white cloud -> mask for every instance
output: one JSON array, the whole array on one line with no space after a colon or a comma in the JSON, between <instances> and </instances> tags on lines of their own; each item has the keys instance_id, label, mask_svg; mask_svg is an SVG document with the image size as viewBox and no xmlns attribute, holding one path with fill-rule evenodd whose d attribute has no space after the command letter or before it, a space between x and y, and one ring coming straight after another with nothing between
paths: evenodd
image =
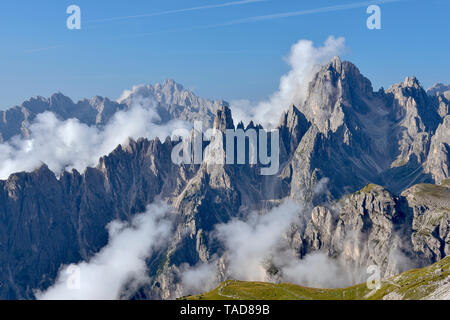
<instances>
[{"instance_id":1,"label":"white cloud","mask_svg":"<svg viewBox=\"0 0 450 320\"><path fill-rule=\"evenodd\" d=\"M324 252L315 252L307 255L301 260L296 260L292 259L282 267L283 282L284 281L310 287L323 288L344 288L365 281L365 277L364 270L357 270L339 263L339 261L331 258Z\"/></svg>"},{"instance_id":2,"label":"white cloud","mask_svg":"<svg viewBox=\"0 0 450 320\"><path fill-rule=\"evenodd\" d=\"M183 290L183 295L190 295L209 291L213 289L218 284L217 267L216 263L212 262L211 264L201 263L193 267L185 266L181 276L181 283Z\"/></svg>"},{"instance_id":3,"label":"white cloud","mask_svg":"<svg viewBox=\"0 0 450 320\"><path fill-rule=\"evenodd\" d=\"M136 139L142 137L151 139L157 136L163 140L177 128L185 128L189 125L181 121L171 121L164 125L157 125L160 119L151 100L137 97L133 100L128 111L118 111L104 127L89 126L76 119L61 121L52 112L46 112L38 115L36 119L28 128L31 133L29 138L14 137L11 141L0 144L0 179L6 179L12 173L22 171L31 171L38 168L44 163L54 172L58 174L65 170L70 170L74 168L81 172L87 167L96 165L100 157L109 154L120 144L127 144L129 138Z\"/></svg>"},{"instance_id":4,"label":"white cloud","mask_svg":"<svg viewBox=\"0 0 450 320\"><path fill-rule=\"evenodd\" d=\"M254 212L250 215L246 221L235 219L226 224L221 224L216 227L218 239L223 243L226 250L228 265L228 271L232 279L258 281L265 281L267 276L264 263L267 258L275 256L281 247L287 247L286 238L283 237L290 227L296 221L301 210L294 202L286 202L265 215L261 216Z\"/></svg>"},{"instance_id":5,"label":"white cloud","mask_svg":"<svg viewBox=\"0 0 450 320\"><path fill-rule=\"evenodd\" d=\"M301 259L292 248L288 235L307 219L310 213L297 203L287 202L261 216L256 213L250 214L248 218L244 220L234 219L227 223L216 226L216 235L223 245L225 252L221 259L213 258L210 263L195 266L182 275L183 281L183 287L188 294L194 294L206 291L202 290L202 286L211 289L218 284L217 267L222 262L226 268L224 278L238 280L271 282L278 281L294 283L299 285L322 288L346 287L366 280L364 270L358 270L330 257L324 252L317 252L311 253ZM197 281L201 286L194 286Z\"/></svg>"},{"instance_id":6,"label":"white cloud","mask_svg":"<svg viewBox=\"0 0 450 320\"><path fill-rule=\"evenodd\" d=\"M322 47L315 47L312 41L306 40L301 40L292 46L291 51L286 61L290 65L291 69L288 73L282 76L280 80L279 90L272 95L268 100L253 104L245 100L232 101L230 104L235 122L243 121L245 124L252 120L268 128L276 127L280 119L282 113L289 108L291 104L300 105L305 101L308 86L313 76L318 70L319 66L329 61L332 57L343 53L345 39L341 37L337 38L330 36Z\"/></svg>"},{"instance_id":7,"label":"white cloud","mask_svg":"<svg viewBox=\"0 0 450 320\"><path fill-rule=\"evenodd\" d=\"M141 285L148 282L146 259L154 252L166 244L171 234L172 225L167 216L168 208L165 204L149 205L145 213L135 216L130 223L114 221L107 226L109 233L109 241L107 245L87 262L83 261L75 265L64 266L60 271L57 279L54 285L44 292L36 292L36 298L46 300L110 300L130 297Z\"/></svg>"}]
</instances>

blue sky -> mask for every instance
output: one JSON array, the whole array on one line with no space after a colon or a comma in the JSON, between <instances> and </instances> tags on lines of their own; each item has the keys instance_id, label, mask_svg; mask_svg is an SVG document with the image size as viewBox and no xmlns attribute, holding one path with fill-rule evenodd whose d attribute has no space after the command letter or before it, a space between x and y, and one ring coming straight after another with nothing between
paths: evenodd
<instances>
[{"instance_id":1,"label":"blue sky","mask_svg":"<svg viewBox=\"0 0 450 320\"><path fill-rule=\"evenodd\" d=\"M277 89L280 76L289 70L283 59L289 52L291 46L300 39L310 39L320 46L329 35L346 37L347 50L342 58L354 62L373 83L375 89L401 81L408 75L416 75L426 88L437 82L450 83L450 19L450 0L407 0L380 4L382 12L382 30L368 30L366 26L367 6L273 19L254 20L244 23L228 23L238 20L281 13L301 11L345 4L366 3L360 0L333 1L327 0L268 0L229 5L237 0L137 0L130 1L80 0L33 0L2 1L0 9L0 110L19 104L24 100L37 95L48 96L59 90L74 99L99 95L116 99L122 91L136 84L160 82L167 78L172 78L204 97L224 100L241 99L262 100ZM81 7L82 14L82 30L68 30L66 26L66 8L73 3ZM143 15L144 16L119 19L114 18ZM179 10L207 6L201 9Z\"/></svg>"}]
</instances>

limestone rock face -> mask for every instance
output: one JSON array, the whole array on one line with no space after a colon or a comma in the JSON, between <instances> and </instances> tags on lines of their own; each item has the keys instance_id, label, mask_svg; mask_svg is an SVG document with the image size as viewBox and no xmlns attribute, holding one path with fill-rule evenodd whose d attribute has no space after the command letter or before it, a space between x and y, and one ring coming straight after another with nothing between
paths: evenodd
<instances>
[{"instance_id":1,"label":"limestone rock face","mask_svg":"<svg viewBox=\"0 0 450 320\"><path fill-rule=\"evenodd\" d=\"M322 68L315 76L309 85L308 93L305 104L300 109L306 116L308 120L317 126L322 133L326 133L330 130L334 132L345 123L345 108L351 108L357 111L365 112L366 107L364 102L361 98L371 99L373 95L372 85L369 80L362 76L356 66L346 61L342 63L339 57L334 57L330 63Z\"/></svg>"},{"instance_id":2,"label":"limestone rock face","mask_svg":"<svg viewBox=\"0 0 450 320\"><path fill-rule=\"evenodd\" d=\"M343 198L330 207L319 206L314 208L302 238L304 239L303 254L322 250L344 262L349 265L363 267L374 264L382 267L384 277L392 276L413 266L428 265L447 256L449 252L450 188L444 185L440 186L421 184L404 191L400 197L395 197L382 187L375 185L369 185L357 192Z\"/></svg>"},{"instance_id":3,"label":"limestone rock face","mask_svg":"<svg viewBox=\"0 0 450 320\"><path fill-rule=\"evenodd\" d=\"M343 198L333 208L319 207L314 208L311 219L308 224L305 233L306 253L322 250L326 250L330 256L334 256L349 265L366 268L374 263L382 268L384 276L389 276L402 271L401 267L393 257L394 254L404 254L409 253L407 244L401 242L397 228L406 222L405 214L398 210L396 199L387 191L380 186L370 185L358 192Z\"/></svg>"},{"instance_id":4,"label":"limestone rock face","mask_svg":"<svg viewBox=\"0 0 450 320\"><path fill-rule=\"evenodd\" d=\"M294 140L297 147L283 173L290 178L291 197L303 199L308 198L312 185L324 177L329 178L331 195L336 198L359 189L372 182L382 185L398 194L410 185L412 179L417 182L437 182L448 177L448 171L445 165L448 161L446 150L449 145L446 138L450 135L445 121L446 105L442 96L439 105L439 99L428 95L415 77L408 77L401 83L395 84L387 90L373 91L369 80L362 76L353 64L334 58L330 63L322 67L310 83L308 96L304 105L297 107L311 125L305 124L301 139ZM430 148L433 143L433 152Z\"/></svg>"},{"instance_id":5,"label":"limestone rock face","mask_svg":"<svg viewBox=\"0 0 450 320\"><path fill-rule=\"evenodd\" d=\"M432 137L431 142L430 150L425 165L425 171L431 174L434 178L437 183L439 183L450 176L450 114L444 118L442 123L438 127L434 136Z\"/></svg>"},{"instance_id":6,"label":"limestone rock face","mask_svg":"<svg viewBox=\"0 0 450 320\"><path fill-rule=\"evenodd\" d=\"M429 98L415 77L407 77L403 83L394 85L386 91L392 99L392 103L394 114L394 119L398 125L398 129L394 133L398 140L400 152L392 166L401 166L411 161L413 156L418 163L423 163L428 152L431 135L436 129L441 119L436 111L436 107L433 100Z\"/></svg>"},{"instance_id":7,"label":"limestone rock face","mask_svg":"<svg viewBox=\"0 0 450 320\"><path fill-rule=\"evenodd\" d=\"M281 145L280 146L281 151L283 160L287 160L291 156L305 134L308 130L310 128L311 124L306 118L298 109L296 106L292 105L287 112L282 115L279 126L281 139L280 140Z\"/></svg>"},{"instance_id":8,"label":"limestone rock face","mask_svg":"<svg viewBox=\"0 0 450 320\"><path fill-rule=\"evenodd\" d=\"M450 254L450 185L433 185L424 184L417 185L403 192L402 196L406 198L408 204L414 216L412 226L412 243L414 247L414 251L419 253L426 262L439 260Z\"/></svg>"},{"instance_id":9,"label":"limestone rock face","mask_svg":"<svg viewBox=\"0 0 450 320\"><path fill-rule=\"evenodd\" d=\"M233 129L235 128L231 113L231 110L227 107L222 107L216 111L216 117L214 118L213 127L215 129L223 132L228 129Z\"/></svg>"}]
</instances>

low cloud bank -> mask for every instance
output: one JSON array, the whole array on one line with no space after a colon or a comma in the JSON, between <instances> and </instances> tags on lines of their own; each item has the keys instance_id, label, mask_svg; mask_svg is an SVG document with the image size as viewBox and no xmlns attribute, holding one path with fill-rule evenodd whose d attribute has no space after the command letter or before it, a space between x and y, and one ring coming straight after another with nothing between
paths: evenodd
<instances>
[{"instance_id":1,"label":"low cloud bank","mask_svg":"<svg viewBox=\"0 0 450 320\"><path fill-rule=\"evenodd\" d=\"M345 45L345 39L341 37L337 38L330 36L321 47L315 47L313 42L308 40L301 40L292 46L291 51L286 61L292 69L280 78L279 90L272 95L269 100L256 103L252 103L247 100L234 100L230 104L235 122L243 121L244 123L248 123L252 120L268 128L276 127L280 119L282 113L289 108L291 104L301 105L305 100L309 83L314 75L318 70L319 66L327 62L334 56L339 55L344 51Z\"/></svg>"},{"instance_id":2,"label":"low cloud bank","mask_svg":"<svg viewBox=\"0 0 450 320\"><path fill-rule=\"evenodd\" d=\"M182 267L181 281L181 285L183 289L183 295L190 295L207 292L213 290L217 286L219 282L218 278L217 261L215 258L212 263L200 263L193 267L188 266L187 264Z\"/></svg>"},{"instance_id":3,"label":"low cloud bank","mask_svg":"<svg viewBox=\"0 0 450 320\"><path fill-rule=\"evenodd\" d=\"M245 221L235 220L227 224L217 226L218 236L227 249L226 260L229 267L228 271L231 278L250 281L284 281L302 285L326 288L341 287L354 284L355 275L336 260L328 257L326 253L318 252L310 254L301 259L296 254L289 241L288 233L295 229L295 225L301 222L301 217L304 213L298 203L288 202L276 208L264 216L253 214Z\"/></svg>"},{"instance_id":4,"label":"low cloud bank","mask_svg":"<svg viewBox=\"0 0 450 320\"><path fill-rule=\"evenodd\" d=\"M325 252L318 252L312 253L300 259L293 248L288 235L307 219L308 211L296 202L286 202L263 216L253 213L245 220L234 219L228 223L216 226L216 237L224 245L225 253L220 259L214 258L210 263L197 265L186 269L182 275L183 294L197 294L214 288L223 278L247 281L280 282L287 282L305 286L321 288L331 288L346 287L365 280L366 275L364 270L354 270L336 260L331 258ZM219 270L220 268L224 273L221 278Z\"/></svg>"},{"instance_id":5,"label":"low cloud bank","mask_svg":"<svg viewBox=\"0 0 450 320\"><path fill-rule=\"evenodd\" d=\"M109 234L109 242L103 249L89 260L63 267L60 271L56 283L44 292L36 291L36 298L46 300L110 300L130 297L138 288L149 281L146 260L156 251L166 245L171 234L172 224L167 214L170 210L166 204L153 204L148 207L146 212L136 216L129 222L112 221L107 227Z\"/></svg>"},{"instance_id":6,"label":"low cloud bank","mask_svg":"<svg viewBox=\"0 0 450 320\"><path fill-rule=\"evenodd\" d=\"M44 163L55 173L59 174L64 170L76 169L81 172L88 166L95 166L98 162L99 158L112 152L118 145L127 143L129 138L137 139L143 137L150 139L157 137L163 140L176 129L189 127L187 123L180 121L172 121L163 125L158 124L160 119L152 101L138 97L132 101L129 110L117 112L109 122L104 127L89 126L76 119L70 119L62 121L57 118L54 113L46 112L38 115L36 119L29 127L30 138L14 137L11 141L0 144L0 179L7 179L9 175L15 172L35 170Z\"/></svg>"},{"instance_id":7,"label":"low cloud bank","mask_svg":"<svg viewBox=\"0 0 450 320\"><path fill-rule=\"evenodd\" d=\"M265 215L261 216L256 213L252 213L245 221L236 219L226 224L219 225L216 227L218 239L222 242L226 250L226 259L228 266L228 272L232 278L241 280L262 281L268 280L265 263L269 260L275 260L281 250L287 248L288 244L286 234L296 220L299 220L300 209L298 205L292 202L287 202L269 212Z\"/></svg>"}]
</instances>

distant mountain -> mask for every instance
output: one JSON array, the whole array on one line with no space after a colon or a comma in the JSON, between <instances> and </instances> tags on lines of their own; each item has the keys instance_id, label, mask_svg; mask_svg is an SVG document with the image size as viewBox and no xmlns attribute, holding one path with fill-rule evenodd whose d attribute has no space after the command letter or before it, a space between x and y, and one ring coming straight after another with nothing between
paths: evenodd
<instances>
[{"instance_id":1,"label":"distant mountain","mask_svg":"<svg viewBox=\"0 0 450 320\"><path fill-rule=\"evenodd\" d=\"M98 165L81 173L75 170L63 173L59 179L45 165L32 173L14 173L0 184L0 298L34 298L34 289L46 289L53 283L61 265L87 260L107 244L108 234L104 227L114 219L128 220L158 198L167 201L177 211L174 233L168 244L147 260L149 283L138 290L133 298L175 298L185 295L181 277L186 267L204 263L215 263L218 282L230 279L226 248L215 236L216 226L240 218L244 218L254 211L263 216L288 199L298 203L298 219L284 238L298 259L319 251L351 270L374 264L380 266L383 277L390 277L413 266L422 267L438 261L450 254L450 157L450 119L448 100L428 95L417 79L412 76L386 90L373 91L370 81L361 74L354 64L335 58L318 71L310 83L305 103L298 106L291 105L281 117L278 128L280 133L280 171L274 176L260 176L260 165L174 165L171 160L171 153L176 143L169 138L163 141L140 139L118 147L110 154L101 158ZM162 122L171 119L205 119L218 130L244 128L242 124L235 125L231 111L224 101L214 102L199 98L171 80L160 85L136 87L122 96L118 103L104 99L75 105L61 95L47 99L35 99L2 114L3 128L14 128L1 131L5 140L14 132L26 135L26 124L30 116L49 109L66 118L75 111L87 123L102 125L111 113L102 110L121 110L149 99L155 100ZM268 278L281 267L281 261L271 261L270 270L266 270ZM246 129L255 128L257 124L250 123Z\"/></svg>"},{"instance_id":2,"label":"distant mountain","mask_svg":"<svg viewBox=\"0 0 450 320\"><path fill-rule=\"evenodd\" d=\"M37 114L49 111L54 113L61 119L75 118L88 125L104 125L117 111L127 109L126 105L112 101L107 98L95 97L89 100L83 99L75 104L71 99L60 93L56 93L49 98L39 97L31 98L20 105L4 111L0 111L0 142L7 141L16 135L29 136L29 132L28 125L35 119Z\"/></svg>"},{"instance_id":3,"label":"distant mountain","mask_svg":"<svg viewBox=\"0 0 450 320\"><path fill-rule=\"evenodd\" d=\"M427 89L427 93L430 95L437 96L443 94L448 91L450 91L450 84L446 85L445 85L441 83L438 83Z\"/></svg>"},{"instance_id":4,"label":"distant mountain","mask_svg":"<svg viewBox=\"0 0 450 320\"><path fill-rule=\"evenodd\" d=\"M155 108L161 120L161 124L173 119L192 121L199 119L205 120L212 124L214 113L221 105L227 105L226 101L213 101L197 97L194 93L185 89L179 84L171 80L166 80L161 84L136 86L130 91L126 91L119 100L119 102L113 101L107 98L97 96L91 99L84 99L76 103L61 93L56 93L49 98L39 97L31 98L20 105L4 111L0 111L0 142L7 141L16 135L29 136L28 126L35 118L37 114L47 111L53 112L62 120L74 118L90 126L95 125L100 126L106 124L117 111L126 110L134 104L139 104L145 107Z\"/></svg>"},{"instance_id":5,"label":"distant mountain","mask_svg":"<svg viewBox=\"0 0 450 320\"><path fill-rule=\"evenodd\" d=\"M118 100L119 102L130 106L134 103L138 103L144 99L151 99L157 102L158 106L157 109L159 114L164 122L174 119L184 120L192 122L196 120L200 120L207 121L211 126L215 113L221 106L228 105L226 101L214 101L197 97L193 92L186 89L181 85L177 83L172 79L168 79L161 84L151 85L142 85L133 87L131 91L125 91Z\"/></svg>"}]
</instances>

